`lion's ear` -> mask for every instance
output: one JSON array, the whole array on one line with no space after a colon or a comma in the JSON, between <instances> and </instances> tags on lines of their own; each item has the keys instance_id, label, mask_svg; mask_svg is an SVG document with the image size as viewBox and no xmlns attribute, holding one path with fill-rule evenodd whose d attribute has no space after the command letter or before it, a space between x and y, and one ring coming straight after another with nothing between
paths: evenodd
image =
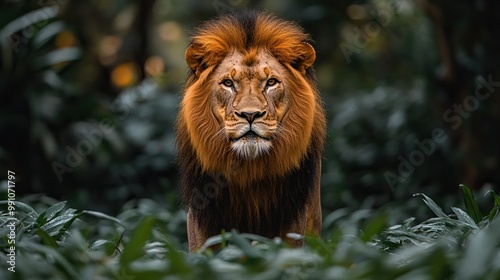
<instances>
[{"instance_id":1,"label":"lion's ear","mask_svg":"<svg viewBox=\"0 0 500 280\"><path fill-rule=\"evenodd\" d=\"M191 70L197 75L203 70L203 53L201 50L200 46L197 44L191 43L186 50L185 54L185 58L188 65Z\"/></svg>"},{"instance_id":2,"label":"lion's ear","mask_svg":"<svg viewBox=\"0 0 500 280\"><path fill-rule=\"evenodd\" d=\"M297 48L296 53L298 56L293 63L293 65L296 69L300 71L304 71L312 66L316 58L316 54L315 50L309 43L305 42L302 42Z\"/></svg>"}]
</instances>

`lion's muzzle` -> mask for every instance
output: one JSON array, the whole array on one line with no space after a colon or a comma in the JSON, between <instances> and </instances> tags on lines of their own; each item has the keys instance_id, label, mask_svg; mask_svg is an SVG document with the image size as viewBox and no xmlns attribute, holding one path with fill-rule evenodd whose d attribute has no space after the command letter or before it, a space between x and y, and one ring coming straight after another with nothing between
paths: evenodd
<instances>
[{"instance_id":1,"label":"lion's muzzle","mask_svg":"<svg viewBox=\"0 0 500 280\"><path fill-rule=\"evenodd\" d=\"M268 133L268 127L261 121L266 114L265 111L244 111L240 112L235 112L235 115L240 118L232 137L232 149L241 157L245 159L254 159L268 153L272 146L270 139L266 136Z\"/></svg>"}]
</instances>

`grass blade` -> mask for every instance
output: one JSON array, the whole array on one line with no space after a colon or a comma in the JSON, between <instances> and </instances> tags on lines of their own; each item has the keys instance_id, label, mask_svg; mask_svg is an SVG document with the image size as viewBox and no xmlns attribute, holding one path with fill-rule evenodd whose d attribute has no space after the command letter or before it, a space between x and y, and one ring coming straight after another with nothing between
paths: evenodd
<instances>
[{"instance_id":1,"label":"grass blade","mask_svg":"<svg viewBox=\"0 0 500 280\"><path fill-rule=\"evenodd\" d=\"M111 221L118 224L123 227L125 227L118 218L113 217L103 213L95 211L84 210L83 212L82 210L82 214L86 214L97 217L103 219Z\"/></svg>"},{"instance_id":2,"label":"grass blade","mask_svg":"<svg viewBox=\"0 0 500 280\"><path fill-rule=\"evenodd\" d=\"M129 265L133 261L139 258L143 255L144 251L144 247L148 240L152 234L153 228L156 222L155 218L149 217L145 217L137 227L133 233L129 241L125 246L121 255L120 261L121 265L125 267Z\"/></svg>"},{"instance_id":3,"label":"grass blade","mask_svg":"<svg viewBox=\"0 0 500 280\"><path fill-rule=\"evenodd\" d=\"M464 184L460 184L460 189L462 193L464 201L464 202L467 212L472 218L476 223L476 224L482 221L483 217L482 216L477 203L470 188Z\"/></svg>"},{"instance_id":4,"label":"grass blade","mask_svg":"<svg viewBox=\"0 0 500 280\"><path fill-rule=\"evenodd\" d=\"M444 212L441 207L440 207L429 197L422 193L418 193L413 196L422 196L423 198L424 203L439 217L444 218L449 218Z\"/></svg>"},{"instance_id":5,"label":"grass blade","mask_svg":"<svg viewBox=\"0 0 500 280\"><path fill-rule=\"evenodd\" d=\"M41 237L42 240L44 244L48 246L53 248L57 248L58 246L55 240L46 232L40 229L36 229L36 234Z\"/></svg>"},{"instance_id":6,"label":"grass blade","mask_svg":"<svg viewBox=\"0 0 500 280\"><path fill-rule=\"evenodd\" d=\"M494 205L489 214L489 220L490 222L494 220L499 212L500 212L500 197L495 191L491 190L487 192L487 193L491 194L494 199Z\"/></svg>"}]
</instances>

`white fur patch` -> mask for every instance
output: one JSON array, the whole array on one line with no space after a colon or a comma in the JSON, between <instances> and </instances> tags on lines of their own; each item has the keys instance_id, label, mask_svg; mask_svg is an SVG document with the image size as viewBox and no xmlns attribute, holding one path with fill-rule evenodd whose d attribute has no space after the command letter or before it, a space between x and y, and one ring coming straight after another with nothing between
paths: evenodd
<instances>
[{"instance_id":1,"label":"white fur patch","mask_svg":"<svg viewBox=\"0 0 500 280\"><path fill-rule=\"evenodd\" d=\"M239 156L244 158L250 160L254 159L269 152L272 147L271 141L253 137L251 138L244 138L236 141L232 143L232 148Z\"/></svg>"}]
</instances>

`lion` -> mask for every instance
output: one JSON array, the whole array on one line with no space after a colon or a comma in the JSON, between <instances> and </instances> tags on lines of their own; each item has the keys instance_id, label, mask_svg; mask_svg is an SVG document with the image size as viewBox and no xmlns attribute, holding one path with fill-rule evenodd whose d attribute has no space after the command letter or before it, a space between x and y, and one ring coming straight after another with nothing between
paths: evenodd
<instances>
[{"instance_id":1,"label":"lion","mask_svg":"<svg viewBox=\"0 0 500 280\"><path fill-rule=\"evenodd\" d=\"M280 237L293 247L303 246L303 238L290 238L290 233L319 235L321 231L320 180L322 158L326 127L325 113L316 83L313 67L316 55L309 35L296 23L280 19L266 12L245 12L225 15L202 24L194 33L185 53L185 59L190 69L184 89L177 120L177 144L182 198L187 207L187 228L190 253L199 250L208 238L233 229L241 232L252 233L271 238Z\"/></svg>"}]
</instances>

